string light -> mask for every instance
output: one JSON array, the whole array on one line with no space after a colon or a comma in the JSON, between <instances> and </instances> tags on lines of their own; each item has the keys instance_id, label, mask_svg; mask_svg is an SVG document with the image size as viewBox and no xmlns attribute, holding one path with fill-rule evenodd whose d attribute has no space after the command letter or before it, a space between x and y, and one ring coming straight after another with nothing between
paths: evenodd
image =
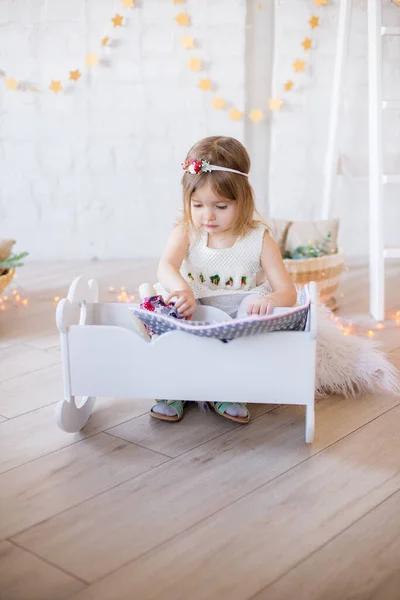
<instances>
[{"instance_id":1,"label":"string light","mask_svg":"<svg viewBox=\"0 0 400 600\"><path fill-rule=\"evenodd\" d=\"M20 307L21 305L26 306L28 302L23 289L20 285L16 285L15 281L17 278L17 274L14 272L14 276L7 289L9 293L0 297L0 306L1 310L6 311L7 305L11 307L16 308Z\"/></svg>"},{"instance_id":2,"label":"string light","mask_svg":"<svg viewBox=\"0 0 400 600\"><path fill-rule=\"evenodd\" d=\"M128 303L134 301L136 296L131 292L128 290L127 286L120 286L119 290L113 286L108 286L108 288L107 288L109 292L113 292L115 293L117 302L126 303Z\"/></svg>"},{"instance_id":3,"label":"string light","mask_svg":"<svg viewBox=\"0 0 400 600\"><path fill-rule=\"evenodd\" d=\"M400 311L398 311L395 316L396 316L395 322L393 317L389 323L377 322L375 326L371 328L367 329L356 323L354 324L352 320L346 321L339 317L335 316L331 312L329 315L329 319L333 320L337 329L342 332L345 336L349 335L354 334L372 339L380 332L386 328L389 328L395 324L400 327Z\"/></svg>"}]
</instances>

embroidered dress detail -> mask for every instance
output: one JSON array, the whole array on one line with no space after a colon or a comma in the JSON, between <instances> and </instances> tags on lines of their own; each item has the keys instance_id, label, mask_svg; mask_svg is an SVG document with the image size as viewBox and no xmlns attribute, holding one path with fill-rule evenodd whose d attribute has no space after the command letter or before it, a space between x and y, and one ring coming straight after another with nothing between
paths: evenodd
<instances>
[{"instance_id":1,"label":"embroidered dress detail","mask_svg":"<svg viewBox=\"0 0 400 600\"><path fill-rule=\"evenodd\" d=\"M254 293L260 295L266 295L272 291L268 281L257 285L257 274L262 277L261 255L265 226L259 223L247 235L239 237L231 248L209 248L208 243L208 233L205 231L193 236L186 254L181 266L180 272L192 289L196 299L229 294L243 294ZM155 286L158 293L164 297L168 295L159 283Z\"/></svg>"},{"instance_id":2,"label":"embroidered dress detail","mask_svg":"<svg viewBox=\"0 0 400 600\"><path fill-rule=\"evenodd\" d=\"M218 276L217 274L215 275L210 276L211 286L209 287L212 287L214 289L219 286L220 280L219 274Z\"/></svg>"}]
</instances>

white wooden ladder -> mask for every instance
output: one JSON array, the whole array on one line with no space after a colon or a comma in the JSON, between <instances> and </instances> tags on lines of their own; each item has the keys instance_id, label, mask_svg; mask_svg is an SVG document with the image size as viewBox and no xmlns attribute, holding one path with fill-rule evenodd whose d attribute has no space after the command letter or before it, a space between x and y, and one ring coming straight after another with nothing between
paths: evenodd
<instances>
[{"instance_id":1,"label":"white wooden ladder","mask_svg":"<svg viewBox=\"0 0 400 600\"><path fill-rule=\"evenodd\" d=\"M369 233L370 253L369 257L370 273L370 313L376 320L383 320L385 315L385 258L400 258L400 248L394 248L386 247L384 243L384 185L388 183L400 183L400 175L383 174L382 110L391 109L400 109L400 101L385 101L382 96L382 37L388 35L400 35L400 27L385 27L382 23L382 0L368 0L369 74Z\"/></svg>"},{"instance_id":2,"label":"white wooden ladder","mask_svg":"<svg viewBox=\"0 0 400 600\"><path fill-rule=\"evenodd\" d=\"M383 197L384 185L388 183L400 183L400 175L383 174L382 111L388 109L400 109L400 101L387 101L382 99L382 37L386 35L400 35L400 27L384 27L382 23L382 0L368 0L368 41L369 53L368 57L369 75L369 261L370 283L370 313L376 320L383 320L385 309L384 295L385 287L385 258L400 258L400 248L390 248L384 246L384 210ZM338 170L338 128L350 24L351 0L340 0L338 25L337 44L333 80L328 143L326 157L322 214L322 218L327 219L332 217L334 183Z\"/></svg>"}]
</instances>

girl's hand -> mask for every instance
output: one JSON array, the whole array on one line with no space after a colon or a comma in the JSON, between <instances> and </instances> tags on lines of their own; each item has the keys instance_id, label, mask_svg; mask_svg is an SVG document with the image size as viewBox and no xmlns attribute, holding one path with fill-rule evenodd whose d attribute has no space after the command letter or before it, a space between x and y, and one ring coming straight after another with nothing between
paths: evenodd
<instances>
[{"instance_id":1,"label":"girl's hand","mask_svg":"<svg viewBox=\"0 0 400 600\"><path fill-rule=\"evenodd\" d=\"M181 316L186 317L191 317L197 306L197 304L192 289L184 289L182 290L176 290L170 293L166 300L167 303L171 301L173 298L177 298L175 303L175 307Z\"/></svg>"},{"instance_id":2,"label":"girl's hand","mask_svg":"<svg viewBox=\"0 0 400 600\"><path fill-rule=\"evenodd\" d=\"M258 315L256 314L262 315L271 314L276 306L273 300L267 296L260 298L256 298L248 304L247 311L249 315L253 314L254 315Z\"/></svg>"}]
</instances>

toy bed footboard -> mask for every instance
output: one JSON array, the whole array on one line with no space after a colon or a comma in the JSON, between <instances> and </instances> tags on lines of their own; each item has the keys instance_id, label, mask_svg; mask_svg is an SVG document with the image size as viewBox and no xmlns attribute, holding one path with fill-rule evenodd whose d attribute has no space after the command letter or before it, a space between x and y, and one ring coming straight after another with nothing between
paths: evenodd
<instances>
[{"instance_id":1,"label":"toy bed footboard","mask_svg":"<svg viewBox=\"0 0 400 600\"><path fill-rule=\"evenodd\" d=\"M96 396L144 398L169 398L198 401L224 401L306 405L306 442L312 442L314 430L315 349L316 342L315 303L315 291L311 285L312 304L305 331L280 331L237 339L225 344L217 339L201 338L179 331L168 332L150 343L141 338L134 329L128 304L97 303L97 285L79 278L72 284L67 298L60 301L57 310L57 322L61 335L61 341L65 396L57 409L57 424L66 431L77 431L84 426L91 413ZM84 397L79 406L74 399L78 397Z\"/></svg>"}]
</instances>

